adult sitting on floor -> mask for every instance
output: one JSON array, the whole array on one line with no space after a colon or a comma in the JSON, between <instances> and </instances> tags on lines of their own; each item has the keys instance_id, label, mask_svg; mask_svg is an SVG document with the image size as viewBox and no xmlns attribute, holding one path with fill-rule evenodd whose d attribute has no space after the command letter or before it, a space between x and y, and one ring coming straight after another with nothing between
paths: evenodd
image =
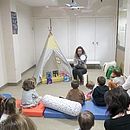
<instances>
[{"instance_id":1,"label":"adult sitting on floor","mask_svg":"<svg viewBox=\"0 0 130 130\"><path fill-rule=\"evenodd\" d=\"M25 116L20 114L16 114L9 116L6 120L1 123L0 124L0 130L37 130L37 128L33 121L28 117Z\"/></svg>"}]
</instances>

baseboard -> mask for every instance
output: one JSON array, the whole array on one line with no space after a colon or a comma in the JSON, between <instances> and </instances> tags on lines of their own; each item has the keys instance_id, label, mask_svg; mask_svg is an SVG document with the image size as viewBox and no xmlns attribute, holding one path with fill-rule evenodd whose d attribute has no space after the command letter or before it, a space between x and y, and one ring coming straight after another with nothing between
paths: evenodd
<instances>
[{"instance_id":1,"label":"baseboard","mask_svg":"<svg viewBox=\"0 0 130 130\"><path fill-rule=\"evenodd\" d=\"M18 85L23 81L21 80L15 83L7 83L4 85L0 87L0 90L5 88L9 86L17 86ZM20 74L23 75L24 74L31 69L36 67L36 65L34 65L22 73Z\"/></svg>"},{"instance_id":2,"label":"baseboard","mask_svg":"<svg viewBox=\"0 0 130 130\"><path fill-rule=\"evenodd\" d=\"M91 64L87 65L87 69L101 69L102 68L101 65L95 64L93 64L89 65Z\"/></svg>"},{"instance_id":3,"label":"baseboard","mask_svg":"<svg viewBox=\"0 0 130 130\"><path fill-rule=\"evenodd\" d=\"M36 67L36 64L32 66L20 74L23 75L28 71L31 69Z\"/></svg>"},{"instance_id":4,"label":"baseboard","mask_svg":"<svg viewBox=\"0 0 130 130\"><path fill-rule=\"evenodd\" d=\"M23 81L21 80L15 83L7 83L4 85L0 87L0 90L4 89L9 86L17 86Z\"/></svg>"},{"instance_id":5,"label":"baseboard","mask_svg":"<svg viewBox=\"0 0 130 130\"><path fill-rule=\"evenodd\" d=\"M8 83L5 85L10 86L17 86L18 85L23 81L21 80L15 83Z\"/></svg>"}]
</instances>

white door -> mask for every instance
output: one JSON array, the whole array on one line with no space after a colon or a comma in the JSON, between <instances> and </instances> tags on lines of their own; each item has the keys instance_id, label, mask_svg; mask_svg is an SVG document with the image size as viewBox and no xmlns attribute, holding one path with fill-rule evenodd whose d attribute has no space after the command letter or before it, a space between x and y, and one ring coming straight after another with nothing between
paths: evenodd
<instances>
[{"instance_id":1,"label":"white door","mask_svg":"<svg viewBox=\"0 0 130 130\"><path fill-rule=\"evenodd\" d=\"M95 45L96 47L95 52L96 50L95 56L95 60L100 61L102 63L106 62L107 61L111 61L115 59L115 44L114 35L115 37L114 32L114 24L113 24L114 22L112 18L96 18L96 34L95 32L96 37L95 40L96 38Z\"/></svg>"},{"instance_id":2,"label":"white door","mask_svg":"<svg viewBox=\"0 0 130 130\"><path fill-rule=\"evenodd\" d=\"M52 21L52 29L53 35L54 35L56 40L57 40L58 45L61 50L61 51L66 58L70 57L69 56L69 51L68 53L69 49L69 32L67 31L69 31L68 27L69 27L68 19L64 18L53 18Z\"/></svg>"},{"instance_id":3,"label":"white door","mask_svg":"<svg viewBox=\"0 0 130 130\"><path fill-rule=\"evenodd\" d=\"M35 45L36 51L35 49L36 57L36 63L38 63L40 57L44 47L46 41L49 33L49 21L50 23L49 19L35 19L34 22L34 33L35 41Z\"/></svg>"},{"instance_id":4,"label":"white door","mask_svg":"<svg viewBox=\"0 0 130 130\"><path fill-rule=\"evenodd\" d=\"M81 45L85 50L87 54L88 58L88 60L94 60L95 50L94 44L95 40L95 18L94 18L78 17L77 20L77 42L76 47L79 45Z\"/></svg>"}]
</instances>

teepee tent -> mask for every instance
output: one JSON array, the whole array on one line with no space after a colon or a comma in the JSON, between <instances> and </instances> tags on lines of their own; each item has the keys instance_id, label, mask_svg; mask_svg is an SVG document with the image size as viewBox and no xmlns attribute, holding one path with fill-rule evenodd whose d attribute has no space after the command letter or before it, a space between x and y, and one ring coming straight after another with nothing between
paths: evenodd
<instances>
[{"instance_id":1,"label":"teepee tent","mask_svg":"<svg viewBox=\"0 0 130 130\"><path fill-rule=\"evenodd\" d=\"M46 75L48 72L53 74L53 72L59 71L58 72L59 75L64 74L62 73L69 75L67 76L72 77L72 72L70 64L69 64L59 48L54 36L52 36L54 35L50 32L47 39L43 50L35 71L34 76L36 78L36 82L37 84L41 82L43 77L47 78Z\"/></svg>"}]
</instances>

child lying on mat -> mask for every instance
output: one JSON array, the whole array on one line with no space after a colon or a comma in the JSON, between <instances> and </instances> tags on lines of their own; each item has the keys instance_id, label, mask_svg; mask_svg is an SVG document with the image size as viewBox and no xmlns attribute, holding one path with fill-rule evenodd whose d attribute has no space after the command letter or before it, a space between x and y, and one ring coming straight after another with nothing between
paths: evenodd
<instances>
[{"instance_id":1,"label":"child lying on mat","mask_svg":"<svg viewBox=\"0 0 130 130\"><path fill-rule=\"evenodd\" d=\"M104 99L105 92L106 93L109 89L109 87L105 85L106 81L105 77L101 76L100 75L97 79L98 86L94 88L92 95L92 101L93 101L95 105L100 106L106 106Z\"/></svg>"},{"instance_id":2,"label":"child lying on mat","mask_svg":"<svg viewBox=\"0 0 130 130\"><path fill-rule=\"evenodd\" d=\"M71 87L74 89L71 89L68 93L66 97L66 99L73 101L79 102L82 106L85 100L85 96L84 93L80 90L78 89L79 85L79 81L75 80L74 79L71 83Z\"/></svg>"},{"instance_id":3,"label":"child lying on mat","mask_svg":"<svg viewBox=\"0 0 130 130\"><path fill-rule=\"evenodd\" d=\"M41 98L38 94L35 89L35 80L32 78L30 78L28 79L23 82L23 87L22 85L23 90L22 95L22 100L21 98L22 104L21 103L22 107L27 108L34 107L38 105L40 103L41 99Z\"/></svg>"},{"instance_id":4,"label":"child lying on mat","mask_svg":"<svg viewBox=\"0 0 130 130\"><path fill-rule=\"evenodd\" d=\"M89 111L86 111L82 112L79 114L78 121L80 128L74 130L90 130L94 125L94 121L95 117L94 117L93 113L92 113Z\"/></svg>"}]
</instances>

